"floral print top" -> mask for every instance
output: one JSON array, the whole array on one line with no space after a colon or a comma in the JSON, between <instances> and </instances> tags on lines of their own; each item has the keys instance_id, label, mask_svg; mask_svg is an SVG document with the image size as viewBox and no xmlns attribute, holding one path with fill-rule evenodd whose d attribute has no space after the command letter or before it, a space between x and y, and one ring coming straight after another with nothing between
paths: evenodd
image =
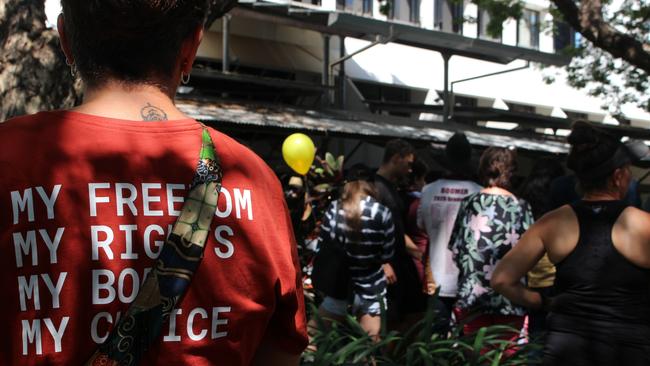
<instances>
[{"instance_id":1,"label":"floral print top","mask_svg":"<svg viewBox=\"0 0 650 366\"><path fill-rule=\"evenodd\" d=\"M454 260L460 272L458 282L458 299L457 306L462 309L478 311L487 314L516 315L524 315L524 309L512 303L507 299L493 290L490 286L491 275L497 263L518 241L521 235L532 225L534 220L530 205L525 200L520 200L513 196L483 193L480 192L466 197L462 202L454 226L448 247L452 252Z\"/></svg>"}]
</instances>

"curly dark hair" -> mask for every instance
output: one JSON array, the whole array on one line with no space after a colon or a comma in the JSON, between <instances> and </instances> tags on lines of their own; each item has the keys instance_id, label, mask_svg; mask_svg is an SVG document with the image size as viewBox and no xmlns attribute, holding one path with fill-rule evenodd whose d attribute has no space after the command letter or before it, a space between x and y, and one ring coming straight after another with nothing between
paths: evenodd
<instances>
[{"instance_id":1,"label":"curly dark hair","mask_svg":"<svg viewBox=\"0 0 650 366\"><path fill-rule=\"evenodd\" d=\"M75 61L76 67L84 81L90 85L98 85L109 80L117 80L126 84L147 83L162 87L155 82L162 80L167 80L173 75L182 42L199 26L204 24L207 15L209 0L61 0L65 23L65 30Z\"/></svg>"},{"instance_id":2,"label":"curly dark hair","mask_svg":"<svg viewBox=\"0 0 650 366\"><path fill-rule=\"evenodd\" d=\"M544 214L552 209L552 203L550 199L550 190L551 184L554 179L564 175L564 169L559 161L555 158L544 158L537 161L533 166L530 173L521 186L518 195L529 203L532 209L534 218L538 219Z\"/></svg>"},{"instance_id":3,"label":"curly dark hair","mask_svg":"<svg viewBox=\"0 0 650 366\"><path fill-rule=\"evenodd\" d=\"M482 184L487 187L499 187L505 189L511 189L511 183L512 177L517 168L517 155L516 150L507 148L495 147L490 147L483 152L479 162L479 178Z\"/></svg>"},{"instance_id":4,"label":"curly dark hair","mask_svg":"<svg viewBox=\"0 0 650 366\"><path fill-rule=\"evenodd\" d=\"M587 121L579 120L573 124L571 133L568 138L571 149L567 159L567 167L575 172L581 189L586 192L603 189L606 188L608 179L612 172L604 172L599 176L592 176L591 172L614 155L621 145L618 137L607 132L597 128Z\"/></svg>"}]
</instances>

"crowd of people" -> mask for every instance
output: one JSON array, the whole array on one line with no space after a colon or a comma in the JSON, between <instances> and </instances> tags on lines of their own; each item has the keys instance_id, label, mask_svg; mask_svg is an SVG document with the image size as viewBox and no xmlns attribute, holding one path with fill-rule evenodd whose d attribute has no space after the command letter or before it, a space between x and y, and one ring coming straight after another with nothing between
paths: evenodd
<instances>
[{"instance_id":1,"label":"crowd of people","mask_svg":"<svg viewBox=\"0 0 650 366\"><path fill-rule=\"evenodd\" d=\"M295 231L304 215L289 211L287 205L304 204L304 180L288 178L284 188L264 161L237 141L188 117L173 104L179 83L188 81L209 9L206 0L77 1L61 0L63 11L58 20L61 47L72 74L80 76L85 88L83 103L69 110L47 111L12 119L0 124L0 206L5 214L0 217L0 290L5 296L0 321L6 334L0 347L1 365L296 365L310 340L307 320ZM483 151L475 170L471 145L463 133L455 133L446 144L442 174L429 172L409 143L398 139L388 142L378 170L361 167L349 170L340 194L324 212L312 274L315 288L324 296L317 311L333 320L352 313L372 338L379 339L384 316L388 328L403 331L421 319L424 312L432 308L437 312L431 329L444 338L456 322L468 335L487 325L505 324L522 329L527 315L529 336L544 342L544 365L649 365L650 356L650 215L642 210L629 167L649 155L644 143L625 142L585 122L576 122L569 137L568 176L557 161L539 160L523 182L516 181L518 157L514 149L493 146Z\"/></svg>"},{"instance_id":2,"label":"crowd of people","mask_svg":"<svg viewBox=\"0 0 650 366\"><path fill-rule=\"evenodd\" d=\"M339 278L336 293L328 293L319 308L321 314L338 320L349 311L361 319L361 325L372 337L379 337L379 316L386 316L388 329L403 331L420 319L428 306L437 314L431 327L442 337L447 337L453 324L460 326L464 334L473 334L484 326L507 325L526 332L530 341L543 343L543 351L530 356L542 358L544 365L610 365L620 359L627 365L645 365L650 363L650 311L650 215L634 206L639 193L630 191L630 165L648 157L647 146L634 142L626 143L586 122L577 121L568 140L572 147L566 165L571 171L568 176L559 160L541 159L535 162L526 178L517 180L518 162L516 149L506 147L489 147L482 152L476 169L472 163L472 147L463 132L454 134L447 143L441 165L447 170L442 174L428 172L412 146L399 139L387 143L382 164L375 174L353 175L347 181L342 199L333 201L321 228L320 248L339 247L340 257L351 270L352 287ZM363 190L350 202L348 184L358 185L363 178ZM320 277L327 274L327 260L313 263ZM566 180L576 181L567 195ZM513 332L512 341L521 336Z\"/></svg>"}]
</instances>

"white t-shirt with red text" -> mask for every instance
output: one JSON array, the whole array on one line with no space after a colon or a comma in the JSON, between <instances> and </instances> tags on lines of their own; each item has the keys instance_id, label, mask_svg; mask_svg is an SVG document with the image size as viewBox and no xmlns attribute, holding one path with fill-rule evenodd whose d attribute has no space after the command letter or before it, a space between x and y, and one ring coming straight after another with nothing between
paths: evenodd
<instances>
[{"instance_id":1,"label":"white t-shirt with red text","mask_svg":"<svg viewBox=\"0 0 650 366\"><path fill-rule=\"evenodd\" d=\"M466 180L440 179L423 187L421 202L417 216L418 226L426 230L429 238L429 248L428 252L429 264L435 282L440 288L439 296L446 297L455 297L457 292L458 270L452 258L451 252L448 248L448 244L461 201L467 196L479 191L483 188L472 181Z\"/></svg>"}]
</instances>

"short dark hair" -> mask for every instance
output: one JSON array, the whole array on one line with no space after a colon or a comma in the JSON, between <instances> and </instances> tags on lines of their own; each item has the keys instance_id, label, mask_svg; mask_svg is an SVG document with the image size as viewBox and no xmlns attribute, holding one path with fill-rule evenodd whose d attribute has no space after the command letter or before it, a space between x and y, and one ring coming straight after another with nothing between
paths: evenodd
<instances>
[{"instance_id":1,"label":"short dark hair","mask_svg":"<svg viewBox=\"0 0 650 366\"><path fill-rule=\"evenodd\" d=\"M596 168L614 155L621 145L621 143L617 137L597 128L587 121L577 120L572 127L572 131L568 138L571 149L567 159L567 166L576 173L581 190L587 192L606 188L608 179L613 171L598 176L594 176L590 173Z\"/></svg>"},{"instance_id":2,"label":"short dark hair","mask_svg":"<svg viewBox=\"0 0 650 366\"><path fill-rule=\"evenodd\" d=\"M564 175L564 169L561 164L556 158L548 157L536 161L533 166L528 176L521 186L518 195L531 205L534 219L538 219L547 212L553 209L550 197L551 187L552 182L557 178Z\"/></svg>"},{"instance_id":3,"label":"short dark hair","mask_svg":"<svg viewBox=\"0 0 650 366\"><path fill-rule=\"evenodd\" d=\"M483 152L479 162L479 177L483 185L487 187L492 187L494 186L510 190L512 177L517 168L517 157L516 150L508 148L496 147L490 147Z\"/></svg>"},{"instance_id":4,"label":"short dark hair","mask_svg":"<svg viewBox=\"0 0 650 366\"><path fill-rule=\"evenodd\" d=\"M383 159L383 163L387 163L396 155L403 157L415 153L415 150L411 144L404 140L400 139L395 139L388 141L385 147L385 151Z\"/></svg>"},{"instance_id":5,"label":"short dark hair","mask_svg":"<svg viewBox=\"0 0 650 366\"><path fill-rule=\"evenodd\" d=\"M418 158L416 158L413 163L411 167L411 173L410 175L412 179L424 178L428 172L429 169L427 164L425 162Z\"/></svg>"},{"instance_id":6,"label":"short dark hair","mask_svg":"<svg viewBox=\"0 0 650 366\"><path fill-rule=\"evenodd\" d=\"M112 79L128 84L147 83L155 85L157 80L165 80L173 74L176 61L183 40L187 38L196 27L204 24L208 8L208 0L61 0L65 22L65 29L75 61L76 67L85 82L91 85L97 85Z\"/></svg>"},{"instance_id":7,"label":"short dark hair","mask_svg":"<svg viewBox=\"0 0 650 366\"><path fill-rule=\"evenodd\" d=\"M462 166L467 165L471 159L472 153L472 147L466 136L463 132L456 132L447 142L445 146L445 155L450 165L455 166Z\"/></svg>"}]
</instances>

